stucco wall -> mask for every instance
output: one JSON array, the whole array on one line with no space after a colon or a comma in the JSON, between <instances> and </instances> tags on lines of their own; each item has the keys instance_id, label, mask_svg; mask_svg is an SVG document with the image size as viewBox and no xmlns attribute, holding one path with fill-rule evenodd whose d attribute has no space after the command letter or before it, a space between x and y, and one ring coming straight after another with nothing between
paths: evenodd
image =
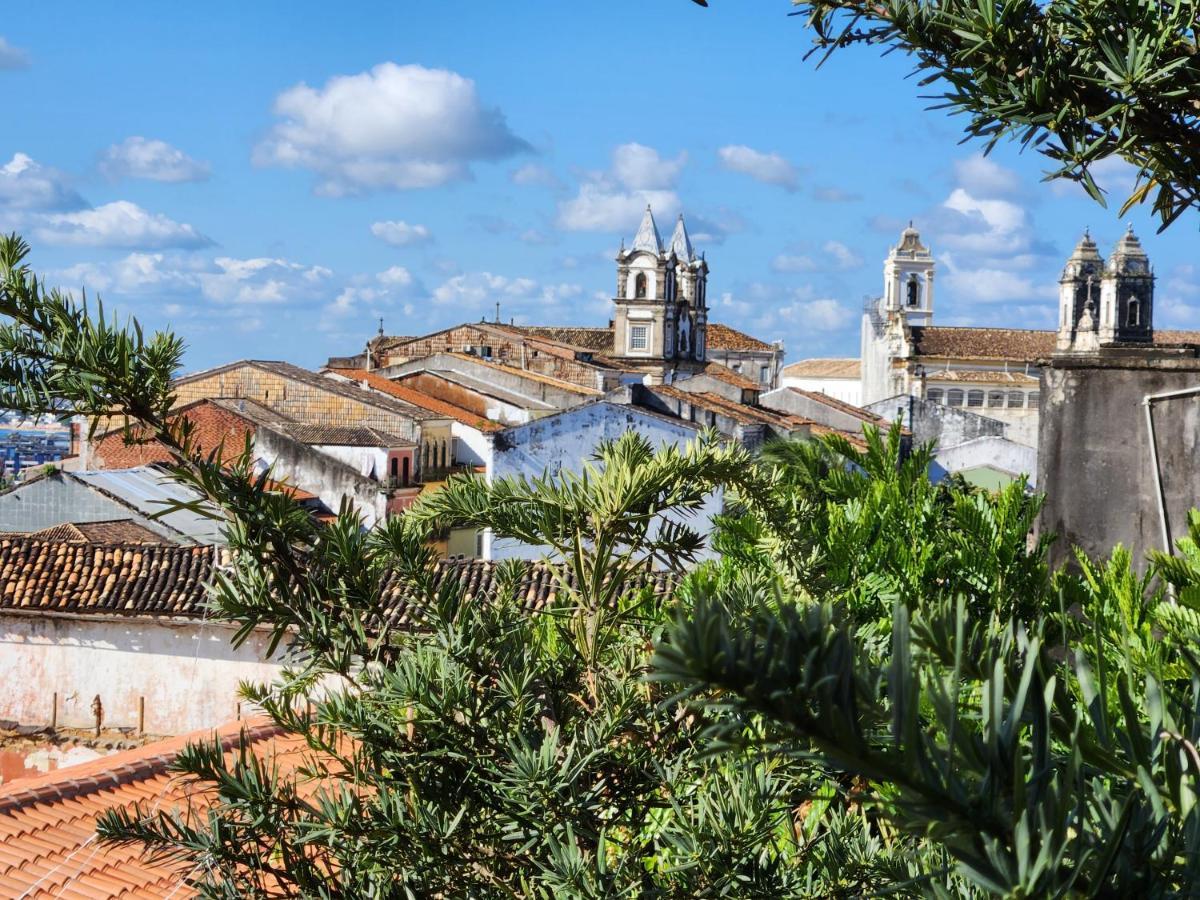
<instances>
[{"instance_id":1,"label":"stucco wall","mask_svg":"<svg viewBox=\"0 0 1200 900\"><path fill-rule=\"evenodd\" d=\"M1149 394L1200 387L1200 360L1156 357L1153 353L1131 353L1113 358L1055 359L1042 373L1042 402L1039 453L1039 486L1048 494L1039 527L1060 536L1052 555L1058 562L1067 558L1070 545L1078 545L1092 555L1105 555L1119 542L1132 550L1139 566L1144 568L1146 551L1163 548L1152 448L1145 419L1144 397ZM1200 503L1200 395L1155 403L1153 415L1170 542L1186 533L1187 511Z\"/></svg>"},{"instance_id":2,"label":"stucco wall","mask_svg":"<svg viewBox=\"0 0 1200 900\"><path fill-rule=\"evenodd\" d=\"M26 724L50 723L54 692L59 696L58 725L70 727L93 726L92 700L100 695L106 728L138 725L138 697L145 697L146 731L153 734L178 734L219 725L235 718L238 711L238 683L243 680L261 682L273 679L281 665L266 659L267 635L254 634L236 651L231 645L232 629L211 624L173 622L165 619L93 620L71 617L25 616L4 613L0 619L0 717Z\"/></svg>"},{"instance_id":3,"label":"stucco wall","mask_svg":"<svg viewBox=\"0 0 1200 900\"><path fill-rule=\"evenodd\" d=\"M905 394L892 397L869 404L864 408L890 421L898 420L912 432L914 447L932 442L939 447L947 448L982 437L991 436L1007 436L1005 423L956 407L951 407Z\"/></svg>"},{"instance_id":4,"label":"stucco wall","mask_svg":"<svg viewBox=\"0 0 1200 900\"><path fill-rule=\"evenodd\" d=\"M781 387L793 387L803 390L824 393L833 398L856 405L861 405L862 397L862 381L858 378L829 378L813 376L791 376L784 374L781 380Z\"/></svg>"},{"instance_id":5,"label":"stucco wall","mask_svg":"<svg viewBox=\"0 0 1200 900\"><path fill-rule=\"evenodd\" d=\"M762 406L804 417L823 425L856 434L861 434L864 423L864 419L804 395L785 387L762 395L760 401Z\"/></svg>"},{"instance_id":6,"label":"stucco wall","mask_svg":"<svg viewBox=\"0 0 1200 900\"><path fill-rule=\"evenodd\" d=\"M627 407L605 402L598 402L508 430L502 436L504 446L496 449L494 468L496 477L524 475L530 477L580 470L582 461L589 459L600 442L606 439L612 440L631 430L645 436L654 447L683 444L694 438L698 431L682 422L677 424ZM541 549L503 538L489 539L491 558L521 557L536 558L542 555ZM721 511L723 503L721 495L712 495L689 523L703 534L710 533L712 517Z\"/></svg>"},{"instance_id":7,"label":"stucco wall","mask_svg":"<svg viewBox=\"0 0 1200 900\"><path fill-rule=\"evenodd\" d=\"M951 446L939 449L930 472L930 478L937 482L950 473L979 469L989 469L1015 477L1026 475L1032 488L1037 486L1037 453L1035 449L998 436L982 436Z\"/></svg>"},{"instance_id":8,"label":"stucco wall","mask_svg":"<svg viewBox=\"0 0 1200 900\"><path fill-rule=\"evenodd\" d=\"M335 512L339 510L343 497L348 498L369 527L384 518L387 498L380 483L364 477L341 461L276 432L261 427L256 437L256 454L263 462L272 467L272 477L317 495L326 506Z\"/></svg>"}]
</instances>

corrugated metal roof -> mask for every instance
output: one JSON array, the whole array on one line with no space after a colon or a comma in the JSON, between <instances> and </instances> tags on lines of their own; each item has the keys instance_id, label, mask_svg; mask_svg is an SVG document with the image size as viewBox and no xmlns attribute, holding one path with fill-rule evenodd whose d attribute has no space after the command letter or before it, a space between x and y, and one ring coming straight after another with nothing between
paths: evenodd
<instances>
[{"instance_id":1,"label":"corrugated metal roof","mask_svg":"<svg viewBox=\"0 0 1200 900\"><path fill-rule=\"evenodd\" d=\"M224 542L220 532L221 520L208 518L188 510L179 510L160 515L171 501L189 502L200 499L200 495L175 482L162 470L147 465L127 469L74 472L65 474L94 489L102 492L148 516L155 516L157 521L199 543L208 544Z\"/></svg>"}]
</instances>

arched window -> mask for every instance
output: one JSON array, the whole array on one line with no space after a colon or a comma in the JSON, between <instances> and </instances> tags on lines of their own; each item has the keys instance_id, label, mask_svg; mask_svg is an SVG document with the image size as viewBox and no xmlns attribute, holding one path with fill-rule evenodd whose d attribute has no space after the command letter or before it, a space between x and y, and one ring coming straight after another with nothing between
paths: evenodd
<instances>
[{"instance_id":1,"label":"arched window","mask_svg":"<svg viewBox=\"0 0 1200 900\"><path fill-rule=\"evenodd\" d=\"M947 391L947 405L954 407L960 407L963 405L964 395L962 389L951 389Z\"/></svg>"},{"instance_id":2,"label":"arched window","mask_svg":"<svg viewBox=\"0 0 1200 900\"><path fill-rule=\"evenodd\" d=\"M907 284L907 305L910 307L915 307L919 305L919 281L917 275L914 274L909 277Z\"/></svg>"},{"instance_id":3,"label":"arched window","mask_svg":"<svg viewBox=\"0 0 1200 900\"><path fill-rule=\"evenodd\" d=\"M1127 309L1127 327L1139 327L1141 323L1140 320L1140 302L1135 298L1129 298Z\"/></svg>"},{"instance_id":4,"label":"arched window","mask_svg":"<svg viewBox=\"0 0 1200 900\"><path fill-rule=\"evenodd\" d=\"M993 390L988 392L988 397L987 406L990 408L1003 408L1005 405L1006 396L1004 391L1000 390Z\"/></svg>"},{"instance_id":5,"label":"arched window","mask_svg":"<svg viewBox=\"0 0 1200 900\"><path fill-rule=\"evenodd\" d=\"M645 298L647 294L647 279L645 273L637 273L635 280L635 298Z\"/></svg>"},{"instance_id":6,"label":"arched window","mask_svg":"<svg viewBox=\"0 0 1200 900\"><path fill-rule=\"evenodd\" d=\"M1008 408L1023 408L1024 404L1024 393L1020 391L1010 391L1008 394Z\"/></svg>"},{"instance_id":7,"label":"arched window","mask_svg":"<svg viewBox=\"0 0 1200 900\"><path fill-rule=\"evenodd\" d=\"M984 392L981 390L970 390L967 395L967 407L983 407L984 403Z\"/></svg>"},{"instance_id":8,"label":"arched window","mask_svg":"<svg viewBox=\"0 0 1200 900\"><path fill-rule=\"evenodd\" d=\"M403 458L402 477L402 485L408 487L410 480L410 461L407 456Z\"/></svg>"},{"instance_id":9,"label":"arched window","mask_svg":"<svg viewBox=\"0 0 1200 900\"><path fill-rule=\"evenodd\" d=\"M929 388L926 393L926 399L932 402L941 404L943 401L943 390L939 388Z\"/></svg>"}]
</instances>

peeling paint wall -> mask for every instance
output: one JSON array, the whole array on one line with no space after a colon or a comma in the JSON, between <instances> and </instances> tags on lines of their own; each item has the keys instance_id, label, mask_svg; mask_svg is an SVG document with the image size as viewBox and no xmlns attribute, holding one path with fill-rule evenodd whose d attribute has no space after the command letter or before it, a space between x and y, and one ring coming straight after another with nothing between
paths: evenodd
<instances>
[{"instance_id":1,"label":"peeling paint wall","mask_svg":"<svg viewBox=\"0 0 1200 900\"><path fill-rule=\"evenodd\" d=\"M590 459L601 440L614 440L630 430L645 436L654 447L685 444L697 435L696 428L638 411L633 408L605 402L597 402L511 429L500 435L494 461L494 477L556 475L564 471L580 471L582 462ZM491 558L538 558L542 553L541 549L507 539L496 538L491 541ZM712 517L723 509L723 497L714 493L695 515L686 520L702 534L710 534Z\"/></svg>"},{"instance_id":2,"label":"peeling paint wall","mask_svg":"<svg viewBox=\"0 0 1200 900\"><path fill-rule=\"evenodd\" d=\"M27 724L48 724L52 718L53 694L59 693L58 725L68 727L93 726L92 699L100 695L106 727L138 726L138 697L145 697L146 732L153 734L178 734L219 725L235 718L238 711L238 683L243 680L262 682L271 680L280 671L280 662L266 660L267 635L254 634L237 650L231 646L232 629L214 624L153 619L101 620L67 617L0 614L0 718Z\"/></svg>"}]
</instances>

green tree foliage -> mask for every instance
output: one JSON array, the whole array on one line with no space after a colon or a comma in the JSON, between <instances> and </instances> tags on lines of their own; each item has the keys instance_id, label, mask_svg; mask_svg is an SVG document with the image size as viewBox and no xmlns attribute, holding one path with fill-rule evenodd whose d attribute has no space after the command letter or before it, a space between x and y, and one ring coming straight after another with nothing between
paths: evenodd
<instances>
[{"instance_id":1,"label":"green tree foliage","mask_svg":"<svg viewBox=\"0 0 1200 900\"><path fill-rule=\"evenodd\" d=\"M921 86L936 86L935 106L966 117L966 138L983 140L987 150L1006 137L1035 148L1055 164L1047 177L1076 179L1103 205L1104 199L1088 168L1112 156L1132 164L1139 180L1120 211L1150 198L1164 228L1200 201L1200 166L1197 162L1200 73L1196 25L1200 10L1194 2L1151 3L1134 0L951 0L793 0L815 35L814 51L824 55L860 43L901 51L913 58Z\"/></svg>"},{"instance_id":2,"label":"green tree foliage","mask_svg":"<svg viewBox=\"0 0 1200 900\"><path fill-rule=\"evenodd\" d=\"M6 405L26 411L126 416L131 440L152 436L173 451L175 477L199 490L223 516L232 558L212 587L213 614L237 624L236 643L265 627L291 660L275 684L244 686L244 695L309 750L304 767L284 774L242 747L230 756L206 740L180 754L174 769L213 802L177 813L146 806L103 816L101 840L143 844L152 856L186 861L188 885L207 897L855 897L864 895L1165 896L1189 892L1196 867L1200 664L1191 651L1200 635L1200 518L1173 557L1156 559L1156 577L1135 576L1127 552L1052 574L1029 530L1038 506L1020 483L996 494L927 481L928 450L904 455L900 431L865 434L865 450L838 440L769 446L758 461L708 435L685 448L656 450L633 434L602 446L580 473L484 483L461 475L411 513L367 531L351 513L319 526L254 468L250 453L199 453L184 421L170 419L179 340L110 322L34 280L18 238L0 240L0 358ZM494 590L468 599L461 582L441 576L426 536L449 523L479 527L543 548L558 582L553 600L530 609L522 563L497 564ZM690 520L720 490L730 502L713 540L722 558L701 562L704 540Z\"/></svg>"}]
</instances>

